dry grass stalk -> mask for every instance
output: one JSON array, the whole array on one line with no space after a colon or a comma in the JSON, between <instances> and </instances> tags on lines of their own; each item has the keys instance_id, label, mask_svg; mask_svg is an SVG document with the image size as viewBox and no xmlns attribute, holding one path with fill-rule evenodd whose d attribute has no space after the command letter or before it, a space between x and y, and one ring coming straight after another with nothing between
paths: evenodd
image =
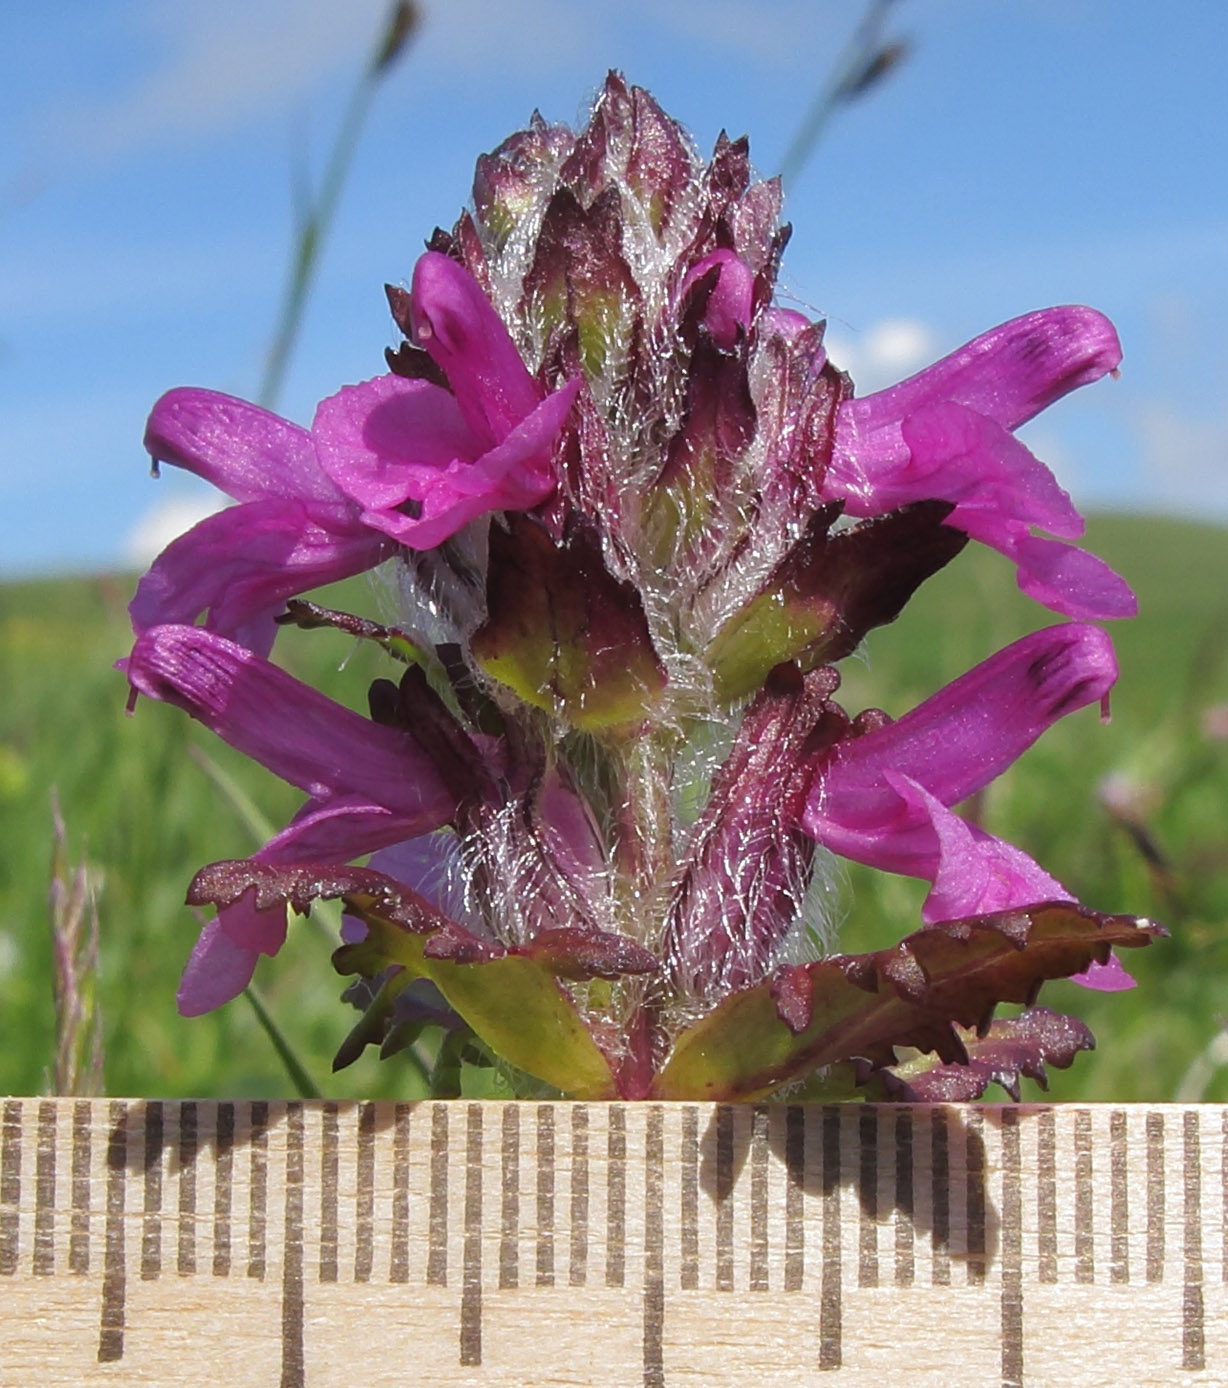
<instances>
[{"instance_id":1,"label":"dry grass stalk","mask_svg":"<svg viewBox=\"0 0 1228 1388\"><path fill-rule=\"evenodd\" d=\"M57 793L52 792L53 847L48 895L48 908L53 954L52 982L55 1013L56 1040L52 1092L59 1096L98 1096L102 1094L104 1061L100 1010L97 998L99 950L99 923L96 898L102 882L90 871L85 856L75 866L68 863L66 833Z\"/></svg>"}]
</instances>

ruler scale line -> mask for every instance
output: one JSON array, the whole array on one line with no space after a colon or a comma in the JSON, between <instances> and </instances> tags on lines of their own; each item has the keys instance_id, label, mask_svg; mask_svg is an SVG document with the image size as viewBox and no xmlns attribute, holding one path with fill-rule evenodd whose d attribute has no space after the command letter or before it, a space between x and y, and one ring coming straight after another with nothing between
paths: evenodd
<instances>
[{"instance_id":1,"label":"ruler scale line","mask_svg":"<svg viewBox=\"0 0 1228 1388\"><path fill-rule=\"evenodd\" d=\"M56 1150L58 1130L57 1105L48 1099L39 1104L36 1149L35 1182L35 1207L33 1271L36 1276L50 1276L54 1274L55 1256Z\"/></svg>"},{"instance_id":2,"label":"ruler scale line","mask_svg":"<svg viewBox=\"0 0 1228 1388\"><path fill-rule=\"evenodd\" d=\"M1127 1284L1129 1280L1129 1193L1127 1116L1123 1110L1117 1109L1110 1114L1110 1189L1111 1249L1110 1277L1113 1284Z\"/></svg>"},{"instance_id":3,"label":"ruler scale line","mask_svg":"<svg viewBox=\"0 0 1228 1388\"><path fill-rule=\"evenodd\" d=\"M338 1281L339 1263L339 1111L337 1103L328 1100L323 1106L321 1117L320 1241L318 1279L320 1283L334 1283Z\"/></svg>"},{"instance_id":4,"label":"ruler scale line","mask_svg":"<svg viewBox=\"0 0 1228 1388\"><path fill-rule=\"evenodd\" d=\"M393 1183L389 1280L394 1285L407 1283L409 1279L408 1233L409 1227L409 1187L411 1124L411 1106L405 1103L397 1103L394 1109L393 1136Z\"/></svg>"},{"instance_id":5,"label":"ruler scale line","mask_svg":"<svg viewBox=\"0 0 1228 1388\"><path fill-rule=\"evenodd\" d=\"M248 1260L246 1274L252 1280L263 1281L267 1272L268 1178L268 1140L269 1106L266 1101L255 1101L250 1106L249 1167Z\"/></svg>"},{"instance_id":6,"label":"ruler scale line","mask_svg":"<svg viewBox=\"0 0 1228 1388\"><path fill-rule=\"evenodd\" d=\"M699 1166L700 1162L699 1111L694 1105L688 1105L683 1109L681 1122L680 1171L681 1200L680 1205L680 1286L682 1290L693 1291L698 1289L700 1284L699 1235Z\"/></svg>"},{"instance_id":7,"label":"ruler scale line","mask_svg":"<svg viewBox=\"0 0 1228 1388\"><path fill-rule=\"evenodd\" d=\"M281 1348L282 1356L280 1388L305 1388L306 1375L304 1329L305 1323L304 1284L305 1132L303 1104L293 1100L286 1105L286 1147L283 1266L281 1322Z\"/></svg>"},{"instance_id":8,"label":"ruler scale line","mask_svg":"<svg viewBox=\"0 0 1228 1388\"><path fill-rule=\"evenodd\" d=\"M589 1178L588 1153L589 1110L586 1104L578 1103L571 1108L571 1168L569 1269L568 1280L571 1287L583 1287L587 1280L588 1242Z\"/></svg>"},{"instance_id":9,"label":"ruler scale line","mask_svg":"<svg viewBox=\"0 0 1228 1388\"><path fill-rule=\"evenodd\" d=\"M359 1106L357 1137L357 1175L355 1205L355 1247L354 1280L359 1283L370 1282L373 1271L374 1261L375 1138L376 1128L376 1105L368 1102Z\"/></svg>"},{"instance_id":10,"label":"ruler scale line","mask_svg":"<svg viewBox=\"0 0 1228 1388\"><path fill-rule=\"evenodd\" d=\"M878 1208L879 1144L878 1111L866 1107L858 1117L858 1174L859 1218L858 1285L864 1288L878 1287L879 1281L878 1254Z\"/></svg>"},{"instance_id":11,"label":"ruler scale line","mask_svg":"<svg viewBox=\"0 0 1228 1388\"><path fill-rule=\"evenodd\" d=\"M965 1210L966 1236L966 1281L970 1286L984 1283L986 1271L987 1221L987 1200L985 1186L985 1146L983 1134L983 1116L980 1110L971 1107L967 1114L967 1126L965 1134Z\"/></svg>"},{"instance_id":12,"label":"ruler scale line","mask_svg":"<svg viewBox=\"0 0 1228 1388\"><path fill-rule=\"evenodd\" d=\"M819 1370L824 1371L838 1370L842 1363L842 1248L840 1210L841 1142L841 1109L835 1106L826 1106L822 1112L822 1250L820 1296L820 1325Z\"/></svg>"},{"instance_id":13,"label":"ruler scale line","mask_svg":"<svg viewBox=\"0 0 1228 1388\"><path fill-rule=\"evenodd\" d=\"M1057 1197L1055 1116L1053 1110L1045 1110L1039 1115L1037 1127L1037 1155L1038 1183L1037 1190L1038 1260L1039 1282L1047 1284L1056 1283L1058 1279L1057 1236Z\"/></svg>"},{"instance_id":14,"label":"ruler scale line","mask_svg":"<svg viewBox=\"0 0 1228 1388\"><path fill-rule=\"evenodd\" d=\"M1092 1284L1095 1280L1095 1269L1093 1223L1093 1174L1092 1115L1088 1109L1079 1109L1074 1112L1075 1192L1075 1278L1079 1284Z\"/></svg>"},{"instance_id":15,"label":"ruler scale line","mask_svg":"<svg viewBox=\"0 0 1228 1388\"><path fill-rule=\"evenodd\" d=\"M784 1289L788 1293L802 1290L805 1276L805 1201L804 1197L806 1144L805 1109L792 1104L785 1110L785 1244Z\"/></svg>"},{"instance_id":16,"label":"ruler scale line","mask_svg":"<svg viewBox=\"0 0 1228 1388\"><path fill-rule=\"evenodd\" d=\"M126 1286L126 1257L124 1224L128 1146L127 1137L128 1108L124 1102L113 1102L110 1107L110 1128L106 1152L106 1205L104 1266L101 1299L100 1330L97 1357L98 1363L113 1363L122 1359L124 1350Z\"/></svg>"},{"instance_id":17,"label":"ruler scale line","mask_svg":"<svg viewBox=\"0 0 1228 1388\"><path fill-rule=\"evenodd\" d=\"M198 1110L196 1102L186 1101L178 1107L178 1190L177 1213L177 1274L182 1277L194 1275L196 1270L197 1160L198 1126ZM74 1163L75 1167L76 1135L74 1127Z\"/></svg>"},{"instance_id":18,"label":"ruler scale line","mask_svg":"<svg viewBox=\"0 0 1228 1388\"><path fill-rule=\"evenodd\" d=\"M1022 1170L1020 1136L1017 1117L1013 1110L1005 1110L1002 1115L1001 1137L1003 1178L1002 1213L1001 1365L1002 1388L1023 1388L1024 1360L1024 1315L1022 1264L1022 1199L1020 1185Z\"/></svg>"},{"instance_id":19,"label":"ruler scale line","mask_svg":"<svg viewBox=\"0 0 1228 1388\"><path fill-rule=\"evenodd\" d=\"M913 1116L909 1110L901 1109L894 1115L895 1181L894 1199L895 1205L894 1253L895 1257L894 1282L897 1287L910 1287L914 1284L915 1270L914 1188Z\"/></svg>"},{"instance_id":20,"label":"ruler scale line","mask_svg":"<svg viewBox=\"0 0 1228 1388\"><path fill-rule=\"evenodd\" d=\"M1201 1190L1201 1140L1198 1110L1187 1110L1183 1116L1183 1187L1184 1191L1183 1228L1183 1273L1182 1368L1188 1370L1202 1370L1205 1366L1205 1346Z\"/></svg>"},{"instance_id":21,"label":"ruler scale line","mask_svg":"<svg viewBox=\"0 0 1228 1388\"><path fill-rule=\"evenodd\" d=\"M2 1125L0 1132L0 1275L12 1275L17 1270L18 1263L22 1150L22 1103L16 1099L4 1103Z\"/></svg>"},{"instance_id":22,"label":"ruler scale line","mask_svg":"<svg viewBox=\"0 0 1228 1388\"><path fill-rule=\"evenodd\" d=\"M770 1257L768 1223L768 1136L769 1114L766 1107L758 1104L751 1112L750 1173L751 1179L749 1283L751 1291L764 1292L769 1290Z\"/></svg>"},{"instance_id":23,"label":"ruler scale line","mask_svg":"<svg viewBox=\"0 0 1228 1388\"><path fill-rule=\"evenodd\" d=\"M554 1257L555 1181L555 1113L553 1103L539 1105L537 1112L536 1137L537 1142L536 1163L537 1178L536 1199L536 1285L540 1287L554 1286L555 1280Z\"/></svg>"},{"instance_id":24,"label":"ruler scale line","mask_svg":"<svg viewBox=\"0 0 1228 1388\"><path fill-rule=\"evenodd\" d=\"M73 1105L73 1115L71 1145L71 1212L69 1254L69 1271L76 1275L87 1275L90 1265L90 1239L92 1186L90 1169L92 1157L92 1107L89 1100L78 1100Z\"/></svg>"},{"instance_id":25,"label":"ruler scale line","mask_svg":"<svg viewBox=\"0 0 1228 1388\"><path fill-rule=\"evenodd\" d=\"M1165 1258L1165 1197L1164 1122L1163 1115L1155 1111L1147 1113L1146 1124L1146 1280L1150 1285L1163 1281Z\"/></svg>"},{"instance_id":26,"label":"ruler scale line","mask_svg":"<svg viewBox=\"0 0 1228 1388\"><path fill-rule=\"evenodd\" d=\"M143 1281L155 1280L160 1276L162 1257L162 1164L164 1141L164 1105L158 1101L150 1101L144 1106L143 1197L142 1245L140 1275Z\"/></svg>"},{"instance_id":27,"label":"ruler scale line","mask_svg":"<svg viewBox=\"0 0 1228 1388\"><path fill-rule=\"evenodd\" d=\"M482 1212L483 1109L481 1103L468 1104L466 1119L465 1178L463 1224L462 1286L459 1344L459 1362L462 1367L479 1366L482 1361Z\"/></svg>"},{"instance_id":28,"label":"ruler scale line","mask_svg":"<svg viewBox=\"0 0 1228 1388\"><path fill-rule=\"evenodd\" d=\"M1220 1173L1221 1237L1221 1266L1220 1277L1222 1283L1228 1284L1228 1106L1221 1111Z\"/></svg>"},{"instance_id":29,"label":"ruler scale line","mask_svg":"<svg viewBox=\"0 0 1228 1388\"><path fill-rule=\"evenodd\" d=\"M716 1229L716 1288L720 1291L732 1291L734 1286L734 1212L733 1207L734 1167L734 1114L731 1107L723 1105L716 1110L716 1150L715 1173Z\"/></svg>"},{"instance_id":30,"label":"ruler scale line","mask_svg":"<svg viewBox=\"0 0 1228 1388\"><path fill-rule=\"evenodd\" d=\"M499 1275L499 1289L517 1288L519 1279L520 1196L520 1107L509 1103L503 1110L501 1138L501 1201Z\"/></svg>"},{"instance_id":31,"label":"ruler scale line","mask_svg":"<svg viewBox=\"0 0 1228 1388\"><path fill-rule=\"evenodd\" d=\"M607 1215L606 1268L605 1283L607 1287L623 1287L625 1276L626 1191L626 1110L622 1104L612 1104L609 1110L607 1144Z\"/></svg>"},{"instance_id":32,"label":"ruler scale line","mask_svg":"<svg viewBox=\"0 0 1228 1388\"><path fill-rule=\"evenodd\" d=\"M935 1108L930 1112L931 1134L931 1281L934 1286L948 1286L951 1281L949 1240L950 1234L950 1192L949 1123L948 1111L944 1108Z\"/></svg>"},{"instance_id":33,"label":"ruler scale line","mask_svg":"<svg viewBox=\"0 0 1228 1388\"><path fill-rule=\"evenodd\" d=\"M235 1105L229 1102L216 1104L215 1151L215 1183L213 1233L213 1260L212 1269L214 1277L228 1277L231 1267L231 1218L233 1195L233 1153L235 1133Z\"/></svg>"},{"instance_id":34,"label":"ruler scale line","mask_svg":"<svg viewBox=\"0 0 1228 1388\"><path fill-rule=\"evenodd\" d=\"M431 1124L430 1186L428 1224L428 1251L426 1281L428 1286L447 1286L448 1234L449 1109L445 1103L437 1102L432 1105Z\"/></svg>"},{"instance_id":35,"label":"ruler scale line","mask_svg":"<svg viewBox=\"0 0 1228 1388\"><path fill-rule=\"evenodd\" d=\"M657 1104L648 1108L645 1130L644 1262L642 1359L644 1388L665 1388L664 1357L664 1328L665 1306L664 1283L664 1126L662 1109Z\"/></svg>"}]
</instances>

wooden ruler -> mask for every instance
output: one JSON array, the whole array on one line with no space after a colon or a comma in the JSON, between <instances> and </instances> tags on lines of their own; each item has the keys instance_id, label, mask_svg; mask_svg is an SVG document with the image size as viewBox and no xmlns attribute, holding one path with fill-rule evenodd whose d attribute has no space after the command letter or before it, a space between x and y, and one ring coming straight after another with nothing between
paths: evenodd
<instances>
[{"instance_id":1,"label":"wooden ruler","mask_svg":"<svg viewBox=\"0 0 1228 1388\"><path fill-rule=\"evenodd\" d=\"M0 1384L120 1383L245 1385L569 1385L662 1388L778 1385L971 1386L1228 1384L1228 1106L834 1106L442 1102L370 1104L11 1099L0 1102Z\"/></svg>"}]
</instances>

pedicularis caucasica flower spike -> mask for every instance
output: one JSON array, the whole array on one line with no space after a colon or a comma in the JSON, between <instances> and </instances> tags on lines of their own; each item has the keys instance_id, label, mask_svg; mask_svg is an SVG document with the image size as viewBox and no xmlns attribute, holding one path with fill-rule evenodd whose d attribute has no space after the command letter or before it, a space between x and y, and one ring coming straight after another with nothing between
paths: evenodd
<instances>
[{"instance_id":1,"label":"pedicularis caucasica flower spike","mask_svg":"<svg viewBox=\"0 0 1228 1388\"><path fill-rule=\"evenodd\" d=\"M823 326L773 302L784 242L778 182L753 179L745 141L720 139L708 163L647 93L611 74L579 134L539 119L478 162L472 209L431 239L408 288L387 291L404 343L388 355L389 372L324 400L309 430L212 391L174 390L155 405L145 442L153 457L205 476L238 501L169 546L142 581L131 609L138 638L125 669L135 691L179 706L307 794L301 813L248 861L217 863L197 874L188 899L217 907L183 974L180 1010L195 1015L230 1000L286 938L286 907L341 897L348 913L335 964L364 1013L337 1056L344 1064L372 1043L389 1053L431 1024L477 1039L516 1070L574 1096L753 1098L779 1090L965 1097L1069 1061L1091 1040L1080 1024L1031 1006L1044 979L1071 976L1102 989L1129 985L1112 949L1146 944L1159 927L1086 909L1026 855L956 815L950 807L986 785L1065 712L1105 701L1118 671L1100 619L1132 614L1132 593L1101 561L1071 545L1083 522L1051 474L1011 432L1057 398L1116 369L1121 353L1110 322L1086 307L1046 309L1002 325L902 384L862 399L823 351ZM839 706L837 664L973 538L1009 557L1025 593L1069 620L1019 640L897 720ZM832 953L819 883L830 852L929 882L923 913L894 949L857 957ZM379 642L403 672L371 687L369 719L340 708L269 661L277 622L338 628ZM319 607L299 594L389 562L401 594L392 626ZM929 1056L896 1074L895 1046ZM1023 1017L993 1021L1001 1002L1027 1003Z\"/></svg>"}]
</instances>

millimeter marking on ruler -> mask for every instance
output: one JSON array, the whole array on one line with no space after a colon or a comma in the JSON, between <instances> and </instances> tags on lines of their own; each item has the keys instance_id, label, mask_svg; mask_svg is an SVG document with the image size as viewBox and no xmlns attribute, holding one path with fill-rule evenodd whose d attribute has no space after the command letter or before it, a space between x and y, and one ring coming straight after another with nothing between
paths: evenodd
<instances>
[{"instance_id":1,"label":"millimeter marking on ruler","mask_svg":"<svg viewBox=\"0 0 1228 1388\"><path fill-rule=\"evenodd\" d=\"M154 1382L198 1381L202 1361L216 1384L251 1381L251 1362L230 1362L235 1336L277 1357L282 1388L365 1380L387 1362L390 1382L428 1373L433 1384L739 1384L756 1381L939 1384L957 1367L963 1381L1015 1388L1044 1383L1228 1383L1228 1107L846 1106L426 1102L422 1104L5 1099L0 1116L0 1383L87 1383L117 1371Z\"/></svg>"}]
</instances>

